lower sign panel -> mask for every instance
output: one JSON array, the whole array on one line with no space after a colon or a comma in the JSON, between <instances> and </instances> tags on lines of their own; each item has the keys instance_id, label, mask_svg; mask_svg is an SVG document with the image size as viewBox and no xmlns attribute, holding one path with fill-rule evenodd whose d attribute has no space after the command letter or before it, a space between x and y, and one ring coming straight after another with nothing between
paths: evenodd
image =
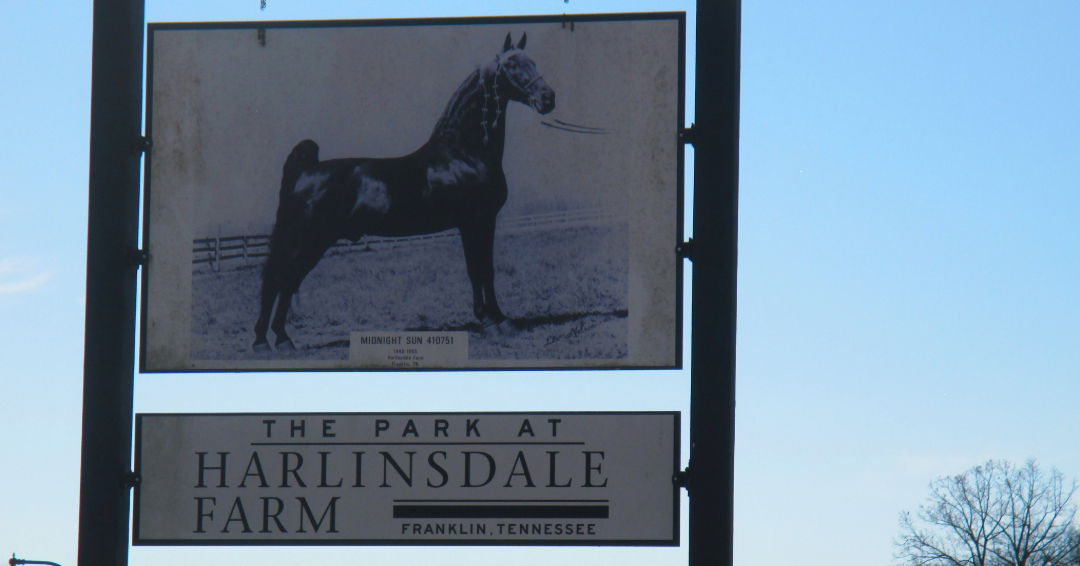
<instances>
[{"instance_id":1,"label":"lower sign panel","mask_svg":"<svg viewBox=\"0 0 1080 566\"><path fill-rule=\"evenodd\" d=\"M134 545L620 545L677 546L679 542L679 493L671 478L679 468L680 418L679 412L640 412L632 413L407 413L229 414L141 414L136 417L136 466L140 479L135 490Z\"/></svg>"}]
</instances>

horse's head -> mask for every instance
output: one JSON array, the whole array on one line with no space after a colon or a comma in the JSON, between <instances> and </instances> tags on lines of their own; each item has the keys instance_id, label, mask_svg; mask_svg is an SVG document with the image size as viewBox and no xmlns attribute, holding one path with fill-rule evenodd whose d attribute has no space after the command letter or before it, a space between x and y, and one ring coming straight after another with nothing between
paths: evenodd
<instances>
[{"instance_id":1,"label":"horse's head","mask_svg":"<svg viewBox=\"0 0 1080 566\"><path fill-rule=\"evenodd\" d=\"M502 53L496 59L498 65L509 84L507 92L510 99L533 107L539 114L547 114L555 108L555 92L546 83L537 70L536 65L523 51L526 43L526 35L523 34L518 44L514 45L510 34L508 33L505 40Z\"/></svg>"}]
</instances>

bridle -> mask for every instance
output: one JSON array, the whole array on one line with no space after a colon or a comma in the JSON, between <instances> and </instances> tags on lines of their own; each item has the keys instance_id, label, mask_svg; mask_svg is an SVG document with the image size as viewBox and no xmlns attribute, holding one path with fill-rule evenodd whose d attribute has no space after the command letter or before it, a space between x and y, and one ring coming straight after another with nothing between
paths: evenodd
<instances>
[{"instance_id":1,"label":"bridle","mask_svg":"<svg viewBox=\"0 0 1080 566\"><path fill-rule=\"evenodd\" d=\"M526 93L532 100L532 96L528 94L528 89L537 81L543 78L543 76L538 74L537 76L522 87L520 87L522 91Z\"/></svg>"},{"instance_id":2,"label":"bridle","mask_svg":"<svg viewBox=\"0 0 1080 566\"><path fill-rule=\"evenodd\" d=\"M492 89L494 91L495 107L495 117L491 125L492 129L496 128L500 117L502 113L498 91L498 77L503 74L504 68L500 56L496 54L497 68L494 74ZM488 102L491 97L487 90L487 86L481 72L480 80L484 93L484 103L482 109L482 113L481 124L484 130L483 144L487 145L489 140L488 123L486 118ZM530 103L534 103L537 100L529 93L529 88L544 77L538 74L523 87L513 83L514 81L507 77L509 83L526 95Z\"/></svg>"},{"instance_id":3,"label":"bridle","mask_svg":"<svg viewBox=\"0 0 1080 566\"><path fill-rule=\"evenodd\" d=\"M500 98L498 92L497 85L498 79L503 70L501 59L497 54L496 59L498 66L494 74L493 84L492 88L494 92L495 106L495 118L492 124L493 129L497 127L499 118L501 114ZM483 142L485 146L489 143L488 125L486 117L488 102L490 96L487 90L486 82L481 71L480 76L480 80L484 93L484 103L482 109L482 115L481 124L484 130Z\"/></svg>"}]
</instances>

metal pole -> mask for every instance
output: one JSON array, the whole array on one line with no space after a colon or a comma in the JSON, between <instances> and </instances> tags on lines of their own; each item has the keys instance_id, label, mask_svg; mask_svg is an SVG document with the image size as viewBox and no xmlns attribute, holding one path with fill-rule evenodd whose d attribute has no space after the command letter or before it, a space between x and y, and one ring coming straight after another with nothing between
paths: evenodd
<instances>
[{"instance_id":1,"label":"metal pole","mask_svg":"<svg viewBox=\"0 0 1080 566\"><path fill-rule=\"evenodd\" d=\"M738 206L738 159L741 20L741 0L697 0L696 79L696 100L694 136L695 160L693 269L692 296L691 406L689 492L690 516L690 566L731 566L733 559L733 527L736 309Z\"/></svg>"},{"instance_id":2,"label":"metal pole","mask_svg":"<svg viewBox=\"0 0 1080 566\"><path fill-rule=\"evenodd\" d=\"M83 405L78 564L82 566L122 566L128 563L129 499L128 476L131 458L136 285L136 264L132 260L137 250L141 119L144 11L144 0L94 0L89 187L89 199Z\"/></svg>"}]
</instances>

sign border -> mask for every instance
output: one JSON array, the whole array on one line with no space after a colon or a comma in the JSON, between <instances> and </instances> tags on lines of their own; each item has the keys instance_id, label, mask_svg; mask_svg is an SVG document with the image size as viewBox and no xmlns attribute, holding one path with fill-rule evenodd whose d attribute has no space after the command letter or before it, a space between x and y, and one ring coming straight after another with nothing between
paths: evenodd
<instances>
[{"instance_id":1,"label":"sign border","mask_svg":"<svg viewBox=\"0 0 1080 566\"><path fill-rule=\"evenodd\" d=\"M152 121L154 33L159 30L201 30L365 27L425 26L554 23L633 21L676 20L679 26L678 81L678 118L671 134L677 145L677 211L675 240L671 244L672 254L676 256L675 307L675 361L673 365L599 367L587 366L530 367L411 368L355 367L268 368L192 369L147 370L147 345L149 268L144 264L140 274L139 337L138 373L223 373L372 372L548 371L679 370L684 368L683 342L684 310L684 263L675 250L683 241L685 225L685 145L679 134L685 126L686 104L686 12L628 12L617 13L505 16L336 20L289 20L267 21L146 23L145 139L153 141ZM151 152L144 153L142 193L142 251L153 254L150 244L151 191L152 165Z\"/></svg>"},{"instance_id":2,"label":"sign border","mask_svg":"<svg viewBox=\"0 0 1080 566\"><path fill-rule=\"evenodd\" d=\"M135 420L134 461L136 482L134 486L131 533L131 546L611 546L634 547L679 547L681 539L681 488L674 480L674 475L681 470L681 411L479 411L475 412L457 411L453 412L249 412L227 413L136 413ZM508 415L667 415L673 417L674 443L674 455L672 465L672 539L644 540L611 540L517 541L510 539L483 541L448 539L401 540L395 539L352 539L307 541L287 540L271 541L249 540L229 541L215 540L199 541L168 539L143 540L139 538L141 491L142 430L144 417L248 417L271 416L332 416L363 416Z\"/></svg>"}]
</instances>

